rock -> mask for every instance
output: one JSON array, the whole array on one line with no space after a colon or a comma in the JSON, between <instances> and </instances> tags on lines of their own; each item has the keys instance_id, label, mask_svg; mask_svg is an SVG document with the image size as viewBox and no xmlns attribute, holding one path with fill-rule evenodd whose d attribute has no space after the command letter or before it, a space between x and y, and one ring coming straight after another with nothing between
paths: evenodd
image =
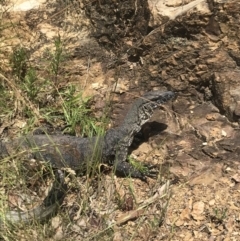
<instances>
[{"instance_id":1,"label":"rock","mask_svg":"<svg viewBox=\"0 0 240 241\"><path fill-rule=\"evenodd\" d=\"M221 110L225 112L227 116L230 120L235 121L239 119L240 117L239 107L240 99L240 88L239 84L240 74L240 70L233 70L229 71L219 72L214 74L213 83L213 90L215 94L215 103L219 108Z\"/></svg>"}]
</instances>

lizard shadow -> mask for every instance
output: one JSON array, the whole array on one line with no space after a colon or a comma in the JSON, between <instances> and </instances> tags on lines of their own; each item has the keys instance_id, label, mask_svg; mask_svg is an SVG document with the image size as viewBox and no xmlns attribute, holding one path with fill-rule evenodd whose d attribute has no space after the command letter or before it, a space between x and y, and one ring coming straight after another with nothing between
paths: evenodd
<instances>
[{"instance_id":1,"label":"lizard shadow","mask_svg":"<svg viewBox=\"0 0 240 241\"><path fill-rule=\"evenodd\" d=\"M143 125L140 131L134 137L132 144L129 149L129 153L130 153L134 150L138 149L141 144L145 142L148 142L150 138L158 135L162 132L167 129L168 125L154 121L152 122L148 122Z\"/></svg>"}]
</instances>

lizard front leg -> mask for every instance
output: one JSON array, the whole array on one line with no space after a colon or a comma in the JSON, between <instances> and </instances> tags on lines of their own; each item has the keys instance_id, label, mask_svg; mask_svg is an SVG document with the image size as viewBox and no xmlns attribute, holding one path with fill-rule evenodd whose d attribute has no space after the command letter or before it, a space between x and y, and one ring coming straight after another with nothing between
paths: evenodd
<instances>
[{"instance_id":1,"label":"lizard front leg","mask_svg":"<svg viewBox=\"0 0 240 241\"><path fill-rule=\"evenodd\" d=\"M114 162L114 167L115 173L119 176L129 176L134 178L138 178L146 182L147 179L146 178L145 174L136 169L136 168L129 163L127 162L128 148L129 147L124 146L120 146L116 152L116 154Z\"/></svg>"}]
</instances>

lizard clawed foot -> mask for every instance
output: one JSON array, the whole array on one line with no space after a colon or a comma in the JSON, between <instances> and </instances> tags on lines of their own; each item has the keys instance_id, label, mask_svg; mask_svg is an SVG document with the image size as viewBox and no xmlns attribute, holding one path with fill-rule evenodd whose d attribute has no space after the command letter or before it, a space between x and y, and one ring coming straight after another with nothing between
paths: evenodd
<instances>
[{"instance_id":1,"label":"lizard clawed foot","mask_svg":"<svg viewBox=\"0 0 240 241\"><path fill-rule=\"evenodd\" d=\"M158 170L150 170L156 168L157 165L153 165L145 164L141 167L139 168L134 167L134 166L127 162L121 162L116 164L115 165L115 171L116 175L124 177L129 176L134 178L138 178L141 180L145 182L147 182L147 177L153 178L157 178L157 176L159 172Z\"/></svg>"},{"instance_id":2,"label":"lizard clawed foot","mask_svg":"<svg viewBox=\"0 0 240 241\"><path fill-rule=\"evenodd\" d=\"M159 165L145 164L147 163L143 164L143 169L142 173L146 176L151 178L156 179L159 173L158 166Z\"/></svg>"}]
</instances>

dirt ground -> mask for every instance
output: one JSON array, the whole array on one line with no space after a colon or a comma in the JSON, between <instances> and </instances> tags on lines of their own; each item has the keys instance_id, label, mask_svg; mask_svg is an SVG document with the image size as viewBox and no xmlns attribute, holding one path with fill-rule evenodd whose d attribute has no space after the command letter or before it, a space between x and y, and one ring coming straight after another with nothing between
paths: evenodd
<instances>
[{"instance_id":1,"label":"dirt ground","mask_svg":"<svg viewBox=\"0 0 240 241\"><path fill-rule=\"evenodd\" d=\"M31 50L31 61L39 67L39 73L44 77L44 69L41 60L43 49L52 47L52 39L60 34L70 55L65 61L60 78L60 84L73 83L85 90L85 95L96 95L94 106L95 114L100 116L107 97L112 92L112 109L110 116L112 127L119 125L124 117L133 99L147 91L158 89L175 91L177 96L176 100L155 111L153 118L144 126L141 136L134 142L131 155L138 160L160 165L159 179L149 179L149 183L144 183L139 180L118 178L105 174L98 180L92 180L89 188L85 177L76 177L78 189L71 188L59 212L67 213L70 221L66 222L66 216L57 215L46 224L52 230L40 235L35 231L29 231L29 235L33 235L39 240L174 240L195 241L199 240L217 241L240 240L240 194L239 190L240 180L240 133L239 129L240 107L240 24L240 4L237 0L221 1L214 0L202 1L146 1L139 0L117 1L110 0L96 1L44 2L36 8L21 12L17 7L5 13L4 21L18 22L18 28L2 30L1 46L17 46L20 42ZM125 222L119 220L138 208L142 202L152 197L160 187L170 180L169 199L157 199L132 220ZM1 70L8 71L8 65L4 58L12 51L12 47L5 47L1 52ZM83 212L83 206L88 199L89 208ZM17 33L11 38L2 38L12 34ZM163 209L167 201L167 210ZM118 220L122 225L115 225ZM194 2L193 7L187 5Z\"/></svg>"}]
</instances>

